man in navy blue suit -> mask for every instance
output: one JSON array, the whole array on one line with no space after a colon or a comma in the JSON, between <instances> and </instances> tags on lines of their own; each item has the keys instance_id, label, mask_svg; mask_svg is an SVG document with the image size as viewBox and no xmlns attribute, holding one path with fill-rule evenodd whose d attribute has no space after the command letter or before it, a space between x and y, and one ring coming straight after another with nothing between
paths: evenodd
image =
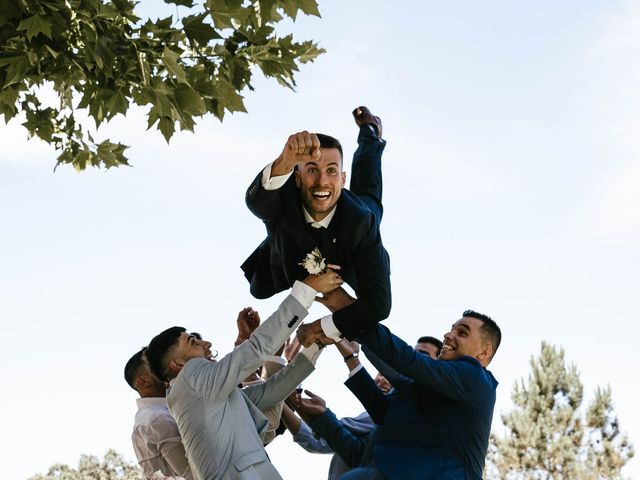
<instances>
[{"instance_id":1,"label":"man in navy blue suit","mask_svg":"<svg viewBox=\"0 0 640 480\"><path fill-rule=\"evenodd\" d=\"M358 337L366 355L379 370L384 371L390 368L410 380L400 383L391 395L384 397L375 386L373 379L362 369L354 373L345 383L361 401L378 427L365 447L355 442L331 415L323 414L310 421L310 426L328 441L332 448L348 462L360 462L360 466L341 478L345 480L373 479L432 480L481 480L488 443L496 395L497 381L486 368L492 359L501 341L501 330L490 317L469 310L456 322L445 336L439 361L415 351L381 324Z\"/></svg>"},{"instance_id":2,"label":"man in navy blue suit","mask_svg":"<svg viewBox=\"0 0 640 480\"><path fill-rule=\"evenodd\" d=\"M359 107L352 113L359 127L358 146L353 159L350 189L345 189L346 175L343 169L342 148L337 140L329 136L302 131L290 136L280 156L258 175L247 190L246 199L247 207L266 225L267 237L244 263L241 267L250 283L250 291L256 298L267 298L290 287L295 280L304 278L309 274L300 264L309 253L318 248L327 265L339 265L342 278L353 288L358 297L357 301L340 311L304 326L303 330L305 341L314 342L325 335L338 341L343 335L350 339L388 316L391 306L389 257L382 244L379 227L383 212L381 158L386 142L381 138L382 122L365 107Z\"/></svg>"}]
</instances>

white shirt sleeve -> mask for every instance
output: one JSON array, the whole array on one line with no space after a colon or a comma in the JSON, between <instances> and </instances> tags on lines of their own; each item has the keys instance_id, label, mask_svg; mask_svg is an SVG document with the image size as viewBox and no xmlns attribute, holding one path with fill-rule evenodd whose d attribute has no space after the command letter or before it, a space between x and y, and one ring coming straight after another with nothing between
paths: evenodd
<instances>
[{"instance_id":1,"label":"white shirt sleeve","mask_svg":"<svg viewBox=\"0 0 640 480\"><path fill-rule=\"evenodd\" d=\"M271 170L274 162L272 162L266 166L262 173L262 187L266 190L276 190L282 187L286 182L289 178L293 172L293 169L288 174L271 177Z\"/></svg>"},{"instance_id":2,"label":"white shirt sleeve","mask_svg":"<svg viewBox=\"0 0 640 480\"><path fill-rule=\"evenodd\" d=\"M326 336L332 339L337 342L343 339L343 335L341 333L336 327L334 323L331 314L321 318L321 326L323 331Z\"/></svg>"},{"instance_id":3,"label":"white shirt sleeve","mask_svg":"<svg viewBox=\"0 0 640 480\"><path fill-rule=\"evenodd\" d=\"M296 280L292 288L291 294L304 308L308 310L312 306L314 301L317 294L317 291L304 283Z\"/></svg>"},{"instance_id":4,"label":"white shirt sleeve","mask_svg":"<svg viewBox=\"0 0 640 480\"><path fill-rule=\"evenodd\" d=\"M354 369L350 370L348 377L350 378L360 371L363 367L363 364L358 364Z\"/></svg>"}]
</instances>

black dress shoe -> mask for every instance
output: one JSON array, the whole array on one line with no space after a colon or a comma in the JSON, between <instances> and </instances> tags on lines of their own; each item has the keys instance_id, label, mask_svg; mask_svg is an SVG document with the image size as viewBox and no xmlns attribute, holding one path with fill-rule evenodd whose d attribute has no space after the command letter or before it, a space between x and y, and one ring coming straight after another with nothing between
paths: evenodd
<instances>
[{"instance_id":1,"label":"black dress shoe","mask_svg":"<svg viewBox=\"0 0 640 480\"><path fill-rule=\"evenodd\" d=\"M356 123L359 127L363 125L372 125L376 131L378 138L382 139L382 123L380 117L374 116L367 107L363 106L358 107L352 112Z\"/></svg>"}]
</instances>

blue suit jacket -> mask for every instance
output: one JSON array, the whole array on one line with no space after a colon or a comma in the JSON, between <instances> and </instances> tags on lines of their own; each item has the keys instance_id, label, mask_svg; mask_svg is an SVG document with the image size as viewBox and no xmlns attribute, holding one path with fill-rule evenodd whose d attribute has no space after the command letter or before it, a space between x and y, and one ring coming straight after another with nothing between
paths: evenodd
<instances>
[{"instance_id":1,"label":"blue suit jacket","mask_svg":"<svg viewBox=\"0 0 640 480\"><path fill-rule=\"evenodd\" d=\"M246 200L247 206L259 218L263 220L267 230L267 237L241 266L250 284L250 291L257 298L267 298L290 287L294 281L304 279L308 275L299 262L317 246L328 262L341 266L340 275L358 293L357 301L333 315L334 324L348 339L353 339L361 332L388 316L391 306L391 300L389 256L383 246L378 226L382 215L382 180L380 163L385 144L362 130L359 139L360 145L353 158L351 190L343 189L337 203L336 212L326 232L313 232L305 222L298 188L292 175L281 189L268 191L262 187L261 172L247 189Z\"/></svg>"},{"instance_id":2,"label":"blue suit jacket","mask_svg":"<svg viewBox=\"0 0 640 480\"><path fill-rule=\"evenodd\" d=\"M378 400L376 406L365 406L374 420L379 421L381 409L384 413L378 432L374 433L373 457L380 472L388 478L408 480L481 479L487 449L496 394L497 380L476 360L467 356L454 361L433 360L429 356L416 351L380 324L359 337L364 352L375 366L377 358L413 381L398 387L392 401ZM373 381L363 369L347 381L347 385L361 398L371 402L372 390Z\"/></svg>"}]
</instances>

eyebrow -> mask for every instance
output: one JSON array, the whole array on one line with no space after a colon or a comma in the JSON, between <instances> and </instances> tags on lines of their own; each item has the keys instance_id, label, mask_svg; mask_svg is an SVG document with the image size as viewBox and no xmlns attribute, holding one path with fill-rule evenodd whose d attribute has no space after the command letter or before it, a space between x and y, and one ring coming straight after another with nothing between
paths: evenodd
<instances>
[{"instance_id":1,"label":"eyebrow","mask_svg":"<svg viewBox=\"0 0 640 480\"><path fill-rule=\"evenodd\" d=\"M311 161L304 164L305 168L307 166L320 166L315 162ZM339 163L337 162L331 162L325 165L328 166L333 166L331 165L339 166Z\"/></svg>"},{"instance_id":2,"label":"eyebrow","mask_svg":"<svg viewBox=\"0 0 640 480\"><path fill-rule=\"evenodd\" d=\"M467 324L463 323L458 323L460 324L454 324L453 323L452 328L456 328L456 325L457 325L458 328L463 328L470 331L470 328Z\"/></svg>"}]
</instances>

